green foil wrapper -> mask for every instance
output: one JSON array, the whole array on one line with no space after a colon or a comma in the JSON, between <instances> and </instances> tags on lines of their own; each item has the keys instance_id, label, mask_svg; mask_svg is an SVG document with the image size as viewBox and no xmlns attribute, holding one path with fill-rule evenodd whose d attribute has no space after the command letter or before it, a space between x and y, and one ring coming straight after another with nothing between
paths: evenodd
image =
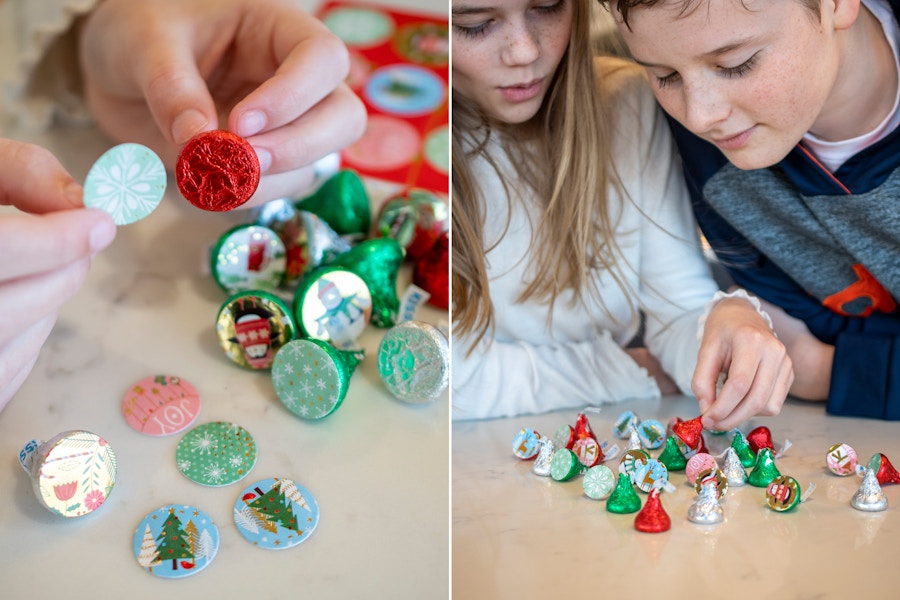
<instances>
[{"instance_id":1,"label":"green foil wrapper","mask_svg":"<svg viewBox=\"0 0 900 600\"><path fill-rule=\"evenodd\" d=\"M362 238L368 235L371 225L371 209L369 196L361 179L357 173L351 170L344 169L338 172L326 181L318 190L295 205L298 210L312 212L327 222L334 231L341 235L357 235Z\"/></svg>"},{"instance_id":2,"label":"green foil wrapper","mask_svg":"<svg viewBox=\"0 0 900 600\"><path fill-rule=\"evenodd\" d=\"M735 431L731 446L735 451L741 463L744 468L752 468L756 462L756 456L743 436L740 431Z\"/></svg>"},{"instance_id":3,"label":"green foil wrapper","mask_svg":"<svg viewBox=\"0 0 900 600\"><path fill-rule=\"evenodd\" d=\"M399 309L399 300L396 289L399 269L404 257L404 251L396 240L388 238L376 238L366 240L355 246L349 251L336 257L329 265L344 267L360 276L368 286L372 299L372 316L371 321L376 327L385 328L395 325Z\"/></svg>"},{"instance_id":4,"label":"green foil wrapper","mask_svg":"<svg viewBox=\"0 0 900 600\"><path fill-rule=\"evenodd\" d=\"M757 455L756 461L752 471L748 476L748 483L756 487L767 487L775 478L782 476L775 463L771 449L767 448L761 448Z\"/></svg>"},{"instance_id":5,"label":"green foil wrapper","mask_svg":"<svg viewBox=\"0 0 900 600\"><path fill-rule=\"evenodd\" d=\"M670 471L681 471L686 469L687 460L678 446L677 439L673 436L668 436L664 450L657 459Z\"/></svg>"},{"instance_id":6,"label":"green foil wrapper","mask_svg":"<svg viewBox=\"0 0 900 600\"><path fill-rule=\"evenodd\" d=\"M337 410L345 398L353 372L363 357L362 351L347 351L339 350L327 343L316 339L299 339L288 343L278 352L272 365L272 380L277 395L286 408L299 417L312 420L324 418Z\"/></svg>"},{"instance_id":7,"label":"green foil wrapper","mask_svg":"<svg viewBox=\"0 0 900 600\"><path fill-rule=\"evenodd\" d=\"M636 512L641 509L641 500L634 488L629 476L621 472L618 477L618 482L606 502L606 509L610 512L620 514L627 514Z\"/></svg>"}]
</instances>

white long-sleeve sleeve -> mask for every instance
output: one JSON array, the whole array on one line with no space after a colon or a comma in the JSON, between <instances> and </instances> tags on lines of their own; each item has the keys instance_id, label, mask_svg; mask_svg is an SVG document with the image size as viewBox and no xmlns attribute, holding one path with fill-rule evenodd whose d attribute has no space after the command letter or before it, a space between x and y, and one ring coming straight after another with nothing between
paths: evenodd
<instances>
[{"instance_id":1,"label":"white long-sleeve sleeve","mask_svg":"<svg viewBox=\"0 0 900 600\"><path fill-rule=\"evenodd\" d=\"M572 303L569 294L558 299L548 325L548 305L535 302L516 302L529 273L532 227L538 215L532 198L513 197L511 216L497 175L487 164L473 164L486 199L485 247L499 241L486 256L495 323L492 337L487 336L469 353L471 342L467 337L453 334L453 419L499 417L659 396L655 380L622 349L637 334L640 323L634 308L645 314L644 342L684 393L688 393L697 355L696 324L706 302L717 289L701 251L686 191L667 125L649 89L642 70L620 65L602 71L613 73L606 85L614 90L618 107L613 155L626 192L623 198L613 194L610 204L616 226L616 239L622 254L622 273L628 289L621 289L606 272L597 274L603 302ZM501 169L514 173L497 144L491 148Z\"/></svg>"}]
</instances>

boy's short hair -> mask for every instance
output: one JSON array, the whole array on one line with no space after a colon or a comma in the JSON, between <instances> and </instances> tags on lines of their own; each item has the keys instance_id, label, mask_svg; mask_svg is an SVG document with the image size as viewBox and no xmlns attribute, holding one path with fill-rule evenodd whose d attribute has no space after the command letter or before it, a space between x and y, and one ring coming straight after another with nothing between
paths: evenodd
<instances>
[{"instance_id":1,"label":"boy's short hair","mask_svg":"<svg viewBox=\"0 0 900 600\"><path fill-rule=\"evenodd\" d=\"M648 7L652 7L665 1L666 0L599 0L603 3L608 4L620 13L624 24L628 27L628 14L630 9L641 6ZM706 0L682 0L682 5L679 16L685 15L690 13L697 8L699 4ZM820 12L820 8L821 0L797 0L814 14L818 22ZM737 0L743 4L745 0Z\"/></svg>"}]
</instances>

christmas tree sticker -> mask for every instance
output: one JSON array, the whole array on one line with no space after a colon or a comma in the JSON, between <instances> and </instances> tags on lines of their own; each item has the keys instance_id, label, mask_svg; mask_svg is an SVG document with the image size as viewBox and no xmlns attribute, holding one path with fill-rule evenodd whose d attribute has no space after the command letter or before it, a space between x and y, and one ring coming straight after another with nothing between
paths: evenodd
<instances>
[{"instance_id":1,"label":"christmas tree sticker","mask_svg":"<svg viewBox=\"0 0 900 600\"><path fill-rule=\"evenodd\" d=\"M151 573L153 566L159 565L161 562L155 541L152 533L149 524L146 524L139 551L137 558L139 564Z\"/></svg>"},{"instance_id":2,"label":"christmas tree sticker","mask_svg":"<svg viewBox=\"0 0 900 600\"><path fill-rule=\"evenodd\" d=\"M135 531L133 542L133 550L139 565L153 575L166 578L179 578L194 574L207 566L215 556L219 542L218 530L212 519L204 512L194 507L186 505L168 505L151 512L141 522Z\"/></svg>"},{"instance_id":3,"label":"christmas tree sticker","mask_svg":"<svg viewBox=\"0 0 900 600\"><path fill-rule=\"evenodd\" d=\"M162 560L172 560L172 570L178 569L177 559L194 558L192 547L190 541L190 534L184 529L180 520L175 513L175 509L172 508L164 523L162 531L157 537L157 552Z\"/></svg>"},{"instance_id":4,"label":"christmas tree sticker","mask_svg":"<svg viewBox=\"0 0 900 600\"><path fill-rule=\"evenodd\" d=\"M249 541L255 545L270 549L277 549L291 547L307 539L317 525L319 517L318 504L310 492L288 479L269 478L255 483L248 487L241 493L234 506L234 519L240 533Z\"/></svg>"}]
</instances>

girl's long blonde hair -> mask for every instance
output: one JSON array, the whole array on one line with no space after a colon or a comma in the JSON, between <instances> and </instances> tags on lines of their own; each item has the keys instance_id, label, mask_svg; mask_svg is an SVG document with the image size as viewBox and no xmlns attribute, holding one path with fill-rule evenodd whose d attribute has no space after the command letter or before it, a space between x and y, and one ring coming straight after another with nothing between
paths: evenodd
<instances>
[{"instance_id":1,"label":"girl's long blonde hair","mask_svg":"<svg viewBox=\"0 0 900 600\"><path fill-rule=\"evenodd\" d=\"M481 191L473 177L469 162L481 154L498 172L508 193L511 187L488 152L487 143L495 130L501 134L519 180L533 188L537 200L544 203L529 254L531 276L518 301L534 299L548 303L548 318L561 291L572 290L576 302L584 302L588 296L602 303L592 270L608 270L622 286L616 267L616 250L608 208L608 189L622 189L613 167L610 144L612 107L602 101L593 63L590 29L595 2L586 0L568 0L574 2L570 41L539 112L527 123L511 126L490 122L474 103L454 92L452 103L452 285L454 332L474 335L473 347L493 325L493 309L486 272L483 227L485 216Z\"/></svg>"}]
</instances>

